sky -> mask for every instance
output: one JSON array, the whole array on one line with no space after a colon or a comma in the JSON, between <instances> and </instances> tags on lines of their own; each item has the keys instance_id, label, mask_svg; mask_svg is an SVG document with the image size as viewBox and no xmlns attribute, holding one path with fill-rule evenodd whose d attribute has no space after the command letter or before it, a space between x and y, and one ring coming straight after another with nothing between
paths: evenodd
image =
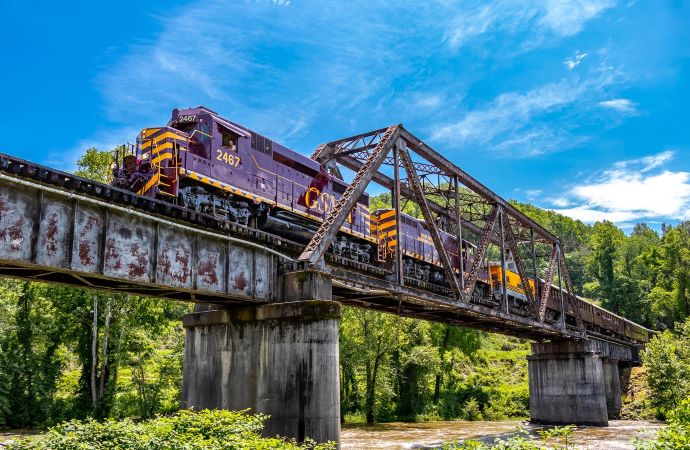
<instances>
[{"instance_id":1,"label":"sky","mask_svg":"<svg viewBox=\"0 0 690 450\"><path fill-rule=\"evenodd\" d=\"M0 94L5 112L0 151L69 171L87 147L106 149L134 140L140 128L165 125L173 108L203 105L308 156L318 144L399 123L501 196L554 210L587 223L607 219L627 230L641 220L655 227L690 218L690 1L674 0L503 0L489 1L443 0L412 1L250 0L72 2L0 0L0 45L4 63L0 75Z\"/></svg>"}]
</instances>

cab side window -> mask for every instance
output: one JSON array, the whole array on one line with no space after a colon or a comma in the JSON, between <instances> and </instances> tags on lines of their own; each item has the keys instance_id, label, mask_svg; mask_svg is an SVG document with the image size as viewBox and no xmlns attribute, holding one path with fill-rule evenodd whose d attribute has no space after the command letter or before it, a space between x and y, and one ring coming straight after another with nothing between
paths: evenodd
<instances>
[{"instance_id":1,"label":"cab side window","mask_svg":"<svg viewBox=\"0 0 690 450\"><path fill-rule=\"evenodd\" d=\"M229 149L231 151L236 152L237 150L237 137L233 134L223 130L222 135L222 146L225 148Z\"/></svg>"}]
</instances>

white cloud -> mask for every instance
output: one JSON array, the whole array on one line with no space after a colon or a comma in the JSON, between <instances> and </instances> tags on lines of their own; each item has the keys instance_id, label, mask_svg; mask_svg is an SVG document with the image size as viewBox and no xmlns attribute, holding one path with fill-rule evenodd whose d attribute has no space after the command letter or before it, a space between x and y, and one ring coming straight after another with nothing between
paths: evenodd
<instances>
[{"instance_id":1,"label":"white cloud","mask_svg":"<svg viewBox=\"0 0 690 450\"><path fill-rule=\"evenodd\" d=\"M535 200L537 198L541 195L543 191L539 189L531 189L525 191L525 195L527 199L531 200Z\"/></svg>"},{"instance_id":2,"label":"white cloud","mask_svg":"<svg viewBox=\"0 0 690 450\"><path fill-rule=\"evenodd\" d=\"M571 202L565 197L551 197L546 199L547 202L556 207L560 208L564 208L570 206Z\"/></svg>"},{"instance_id":3,"label":"white cloud","mask_svg":"<svg viewBox=\"0 0 690 450\"><path fill-rule=\"evenodd\" d=\"M566 36L570 36L578 33L583 27L586 22L596 17L604 11L616 5L616 0L547 0L544 4L545 11L539 22L546 26L556 33Z\"/></svg>"},{"instance_id":4,"label":"white cloud","mask_svg":"<svg viewBox=\"0 0 690 450\"><path fill-rule=\"evenodd\" d=\"M582 52L578 50L572 58L567 58L564 62L564 64L569 68L567 69L573 70L576 66L580 64L584 58L588 56L588 53L584 52Z\"/></svg>"},{"instance_id":5,"label":"white cloud","mask_svg":"<svg viewBox=\"0 0 690 450\"><path fill-rule=\"evenodd\" d=\"M162 20L161 31L153 41L139 44L113 66L107 68L98 80L105 102L106 113L114 122L126 116L131 123L155 120L157 124L166 119L171 107L205 105L249 125L277 140L296 140L318 120L347 121L349 114L389 85L389 81L409 69L393 47L401 42L409 28L393 26L388 21L370 21L353 32L353 25L361 25L362 17L375 17L380 6L363 1L354 6L337 2L314 3L307 5L281 0L227 3L221 0L196 1L178 11L172 11ZM434 99L429 99L426 106L433 106ZM424 22L429 30L434 26ZM414 51L423 52L418 46Z\"/></svg>"},{"instance_id":6,"label":"white cloud","mask_svg":"<svg viewBox=\"0 0 690 450\"><path fill-rule=\"evenodd\" d=\"M628 99L622 98L618 98L616 99L608 100L599 102L599 105L604 108L611 109L617 112L624 114L633 115L637 114L636 103Z\"/></svg>"},{"instance_id":7,"label":"white cloud","mask_svg":"<svg viewBox=\"0 0 690 450\"><path fill-rule=\"evenodd\" d=\"M442 105L443 100L441 96L436 94L420 94L415 96L414 103L416 107L424 109L435 109Z\"/></svg>"},{"instance_id":8,"label":"white cloud","mask_svg":"<svg viewBox=\"0 0 690 450\"><path fill-rule=\"evenodd\" d=\"M639 167L640 172L646 172L661 166L672 159L675 153L669 149L658 154L630 160L616 162L613 167L620 170L629 168L630 167Z\"/></svg>"},{"instance_id":9,"label":"white cloud","mask_svg":"<svg viewBox=\"0 0 690 450\"><path fill-rule=\"evenodd\" d=\"M502 94L483 107L469 111L459 120L437 126L432 130L432 139L452 142L458 146L473 144L489 147L493 150L512 157L520 157L533 156L576 147L586 141L587 137L574 135L570 131L578 126L578 121L570 117L571 122L561 123L554 126L551 119L541 122L541 118L557 112L567 112L571 116L576 117L586 112L591 99L599 95L607 87L617 83L617 75L606 68L599 67L582 77L570 76L559 81L546 84L525 92L510 92Z\"/></svg>"},{"instance_id":10,"label":"white cloud","mask_svg":"<svg viewBox=\"0 0 690 450\"><path fill-rule=\"evenodd\" d=\"M606 220L621 222L644 219L686 220L690 212L690 172L663 169L663 165L672 159L674 152L666 151L655 155L616 163L608 170L591 180L571 189L570 200L576 205L570 208L556 209L560 213L587 222Z\"/></svg>"},{"instance_id":11,"label":"white cloud","mask_svg":"<svg viewBox=\"0 0 690 450\"><path fill-rule=\"evenodd\" d=\"M470 6L463 4L458 6L463 12L455 17L446 33L446 40L451 49L457 49L484 35L489 36L497 31L505 32L511 35L516 35L520 32L528 31L528 35L520 37L540 41L545 34L560 37L571 36L581 31L587 21L594 19L606 10L616 5L617 0L549 0L538 2L527 2L515 0L496 0L492 2L477 2Z\"/></svg>"}]
</instances>

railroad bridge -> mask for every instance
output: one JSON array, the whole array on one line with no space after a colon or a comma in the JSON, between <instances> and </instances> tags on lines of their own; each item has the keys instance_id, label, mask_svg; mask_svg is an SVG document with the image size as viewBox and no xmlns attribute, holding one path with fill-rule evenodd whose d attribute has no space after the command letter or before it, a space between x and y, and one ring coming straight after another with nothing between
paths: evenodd
<instances>
[{"instance_id":1,"label":"railroad bridge","mask_svg":"<svg viewBox=\"0 0 690 450\"><path fill-rule=\"evenodd\" d=\"M529 365L531 416L536 422L604 425L620 411L619 367L638 363L638 352L644 343L617 332L604 333L583 323L568 274L559 239L397 124L319 146L311 157L340 178L342 166L355 173L354 179L307 245L247 227L4 155L0 155L0 274L24 279L196 302L196 311L182 319L186 330L182 403L186 407L244 409L271 414L265 433L338 441L340 431L338 329L341 304L349 305L516 336L533 341ZM391 190L393 208L399 216L407 201L416 204L422 212L449 283L441 286L405 276L400 255L391 268L355 261L329 252L330 246L357 200L372 181ZM492 255L499 257L504 270L507 248L513 256L523 286L528 286L528 276L558 289L526 290L531 312L525 315L509 307L505 291L496 305L478 302L473 295L481 265ZM440 229L477 244L471 267L454 271L441 241ZM547 305L555 305L556 313L547 314Z\"/></svg>"}]
</instances>

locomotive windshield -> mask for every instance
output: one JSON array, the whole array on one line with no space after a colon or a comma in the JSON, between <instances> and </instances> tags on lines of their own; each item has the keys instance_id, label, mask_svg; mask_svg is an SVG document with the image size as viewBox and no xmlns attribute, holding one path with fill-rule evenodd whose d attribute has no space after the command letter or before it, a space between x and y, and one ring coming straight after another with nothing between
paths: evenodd
<instances>
[{"instance_id":1,"label":"locomotive windshield","mask_svg":"<svg viewBox=\"0 0 690 450\"><path fill-rule=\"evenodd\" d=\"M171 125L176 129L186 133L191 134L192 130L196 127L197 123L178 123Z\"/></svg>"}]
</instances>

